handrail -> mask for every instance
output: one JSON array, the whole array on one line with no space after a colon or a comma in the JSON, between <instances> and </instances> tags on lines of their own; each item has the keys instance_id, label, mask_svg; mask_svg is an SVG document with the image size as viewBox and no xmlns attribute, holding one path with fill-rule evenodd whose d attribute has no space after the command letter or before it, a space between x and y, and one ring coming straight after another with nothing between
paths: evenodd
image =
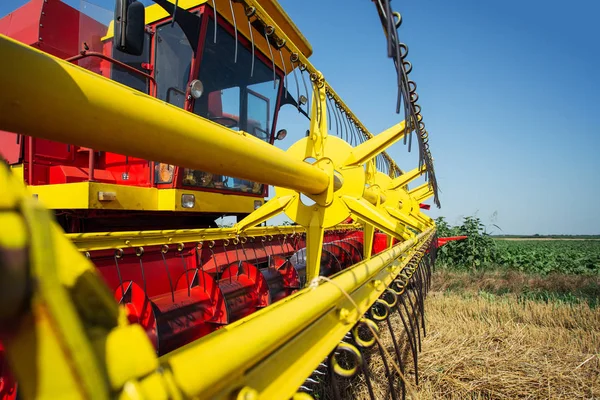
<instances>
[{"instance_id":1,"label":"handrail","mask_svg":"<svg viewBox=\"0 0 600 400\"><path fill-rule=\"evenodd\" d=\"M89 57L97 57L106 60L132 72L140 75L151 81L156 85L154 77L120 61L117 60L102 53L83 50L79 55L75 56L65 59L65 61L72 62L80 60Z\"/></svg>"}]
</instances>

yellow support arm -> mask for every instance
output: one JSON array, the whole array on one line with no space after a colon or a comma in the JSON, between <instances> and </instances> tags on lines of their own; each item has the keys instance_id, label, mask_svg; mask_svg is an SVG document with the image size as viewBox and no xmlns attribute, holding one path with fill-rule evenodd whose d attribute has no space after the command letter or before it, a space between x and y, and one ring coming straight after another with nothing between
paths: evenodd
<instances>
[{"instance_id":1,"label":"yellow support arm","mask_svg":"<svg viewBox=\"0 0 600 400\"><path fill-rule=\"evenodd\" d=\"M421 175L426 172L426 166L422 165L419 169L419 167L412 170L403 174L397 178L393 179L388 189L393 190L397 189L406 185Z\"/></svg>"}]
</instances>

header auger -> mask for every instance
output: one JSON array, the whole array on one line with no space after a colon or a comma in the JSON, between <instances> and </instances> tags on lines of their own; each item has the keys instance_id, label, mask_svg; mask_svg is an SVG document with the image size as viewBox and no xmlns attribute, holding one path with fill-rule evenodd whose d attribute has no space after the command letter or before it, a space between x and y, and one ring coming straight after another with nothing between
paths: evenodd
<instances>
[{"instance_id":1,"label":"header auger","mask_svg":"<svg viewBox=\"0 0 600 400\"><path fill-rule=\"evenodd\" d=\"M160 0L145 9L136 1L117 0L114 21L86 15L57 0L33 0L7 18L21 21L37 34L27 36L0 20L0 55L11 62L0 67L0 153L7 162L0 165L0 277L0 351L0 399L15 397L17 391L25 398L291 398L330 389L337 398L344 395L340 381L370 370L362 355L378 347L384 360L393 399L404 397L410 386L403 377L409 365L403 344L410 350L412 370L418 380L417 355L424 326L424 302L435 258L435 222L421 211L423 201L436 194L435 178L413 84L400 84L408 119L373 136L308 60L313 50L276 1ZM276 128L278 110L288 103L310 119L310 130L285 152L272 144L287 133ZM385 150L400 140L409 141L414 131L419 136L421 163L412 171L402 172ZM382 350L373 335L387 328L395 339L393 355ZM80 44L47 31L63 26L78 32ZM284 212L293 224L267 227L262 223ZM237 217L232 228L216 228L214 218L223 215ZM385 27L391 12L386 2L377 4ZM396 338L390 315L400 315L402 333ZM413 181L425 174L429 182L410 190ZM275 196L264 204L268 184L275 187ZM408 76L403 59L400 82ZM391 45L402 47L393 36Z\"/></svg>"}]
</instances>

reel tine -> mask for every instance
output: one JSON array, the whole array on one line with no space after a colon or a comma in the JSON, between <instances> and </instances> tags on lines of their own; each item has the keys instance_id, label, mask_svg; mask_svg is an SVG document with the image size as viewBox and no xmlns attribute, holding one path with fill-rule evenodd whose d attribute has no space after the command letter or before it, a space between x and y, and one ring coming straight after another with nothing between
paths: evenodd
<instances>
[{"instance_id":1,"label":"reel tine","mask_svg":"<svg viewBox=\"0 0 600 400\"><path fill-rule=\"evenodd\" d=\"M212 0L213 9L214 13L214 42L216 45L217 41L217 28L218 24L217 17L217 11L216 7L215 0Z\"/></svg>"},{"instance_id":2,"label":"reel tine","mask_svg":"<svg viewBox=\"0 0 600 400\"><path fill-rule=\"evenodd\" d=\"M183 252L185 248L184 244L183 243L179 243L177 249L178 253L179 252L182 263L183 269L186 279L186 283L188 294L188 298L191 294L191 290L190 283L187 271L188 271L187 265L184 256ZM169 274L169 280L172 287L171 278Z\"/></svg>"},{"instance_id":3,"label":"reel tine","mask_svg":"<svg viewBox=\"0 0 600 400\"><path fill-rule=\"evenodd\" d=\"M251 65L250 76L252 79L254 70L255 52L255 45L253 35L253 31L250 19L254 14L257 10L253 7L248 7L246 10L246 14L247 18L249 34L250 34L251 48Z\"/></svg>"},{"instance_id":4,"label":"reel tine","mask_svg":"<svg viewBox=\"0 0 600 400\"><path fill-rule=\"evenodd\" d=\"M123 254L123 250L121 249L117 249L114 253L114 258L118 277L122 295L121 301L123 301L125 294L122 277L118 261L118 259L122 258Z\"/></svg>"},{"instance_id":5,"label":"reel tine","mask_svg":"<svg viewBox=\"0 0 600 400\"><path fill-rule=\"evenodd\" d=\"M270 26L265 26L264 33L268 48L269 48L270 58L272 62L273 73L273 77L274 89L276 89L276 71L273 54L272 50L272 46L269 40L269 36L274 33L274 28Z\"/></svg>"},{"instance_id":6,"label":"reel tine","mask_svg":"<svg viewBox=\"0 0 600 400\"><path fill-rule=\"evenodd\" d=\"M284 95L285 99L287 99L288 87L288 76L285 63L283 57L281 49L283 46L282 44L282 46L278 48L280 57L284 71L284 78L285 86Z\"/></svg>"},{"instance_id":7,"label":"reel tine","mask_svg":"<svg viewBox=\"0 0 600 400\"><path fill-rule=\"evenodd\" d=\"M144 248L140 246L136 250L136 255L139 259L141 274L142 276L144 293L147 295L147 286L142 257L144 253Z\"/></svg>"},{"instance_id":8,"label":"reel tine","mask_svg":"<svg viewBox=\"0 0 600 400\"><path fill-rule=\"evenodd\" d=\"M235 42L234 59L234 64L237 63L238 45L238 33L236 20L235 13L233 9L233 4L232 0L229 0L230 9L232 17L234 28L234 38Z\"/></svg>"},{"instance_id":9,"label":"reel tine","mask_svg":"<svg viewBox=\"0 0 600 400\"><path fill-rule=\"evenodd\" d=\"M173 285L169 268L168 264L166 260L165 255L168 251L169 249L168 245L165 244L161 246L161 255L165 269L169 283L170 288L171 292L172 301L173 303L175 302ZM185 263L184 265L184 273L187 278L187 271L186 273Z\"/></svg>"},{"instance_id":10,"label":"reel tine","mask_svg":"<svg viewBox=\"0 0 600 400\"><path fill-rule=\"evenodd\" d=\"M418 387L418 360L417 355L416 340L414 332L414 329L411 318L410 320L408 309L404 300L404 295L399 295L399 299L407 315L408 325L403 313L402 313L400 309L398 303L396 306L397 311L400 316L402 322L406 333L409 340L409 345L411 349L413 357L413 361L415 372L415 382Z\"/></svg>"}]
</instances>

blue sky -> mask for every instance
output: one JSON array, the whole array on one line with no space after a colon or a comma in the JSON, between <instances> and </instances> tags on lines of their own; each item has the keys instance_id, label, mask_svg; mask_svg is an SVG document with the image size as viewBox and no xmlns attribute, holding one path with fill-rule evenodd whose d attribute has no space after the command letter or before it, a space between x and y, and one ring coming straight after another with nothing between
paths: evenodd
<instances>
[{"instance_id":1,"label":"blue sky","mask_svg":"<svg viewBox=\"0 0 600 400\"><path fill-rule=\"evenodd\" d=\"M442 210L432 209L430 216L444 215L450 223L459 223L463 216L478 214L486 224L496 223L506 233L531 234L535 233L600 234L600 211L596 204L600 194L600 92L600 48L596 17L600 11L600 2L576 0L570 2L505 0L501 2L466 0L395 1L391 6L404 16L398 37L409 46L409 59L414 67L410 77L416 82L441 190ZM386 56L385 41L374 5L369 0L281 0L282 5L312 44L314 51L312 61L372 133L377 133L398 122L401 117L395 114L395 72L391 61ZM291 108L280 115L279 128L288 128L289 138L278 144L285 149L306 130L306 124ZM410 153L399 143L389 151L403 169L411 169L417 164L416 152ZM5 0L0 3L0 16L25 3L21 0ZM99 3L112 4L107 0L94 0Z\"/></svg>"}]
</instances>

